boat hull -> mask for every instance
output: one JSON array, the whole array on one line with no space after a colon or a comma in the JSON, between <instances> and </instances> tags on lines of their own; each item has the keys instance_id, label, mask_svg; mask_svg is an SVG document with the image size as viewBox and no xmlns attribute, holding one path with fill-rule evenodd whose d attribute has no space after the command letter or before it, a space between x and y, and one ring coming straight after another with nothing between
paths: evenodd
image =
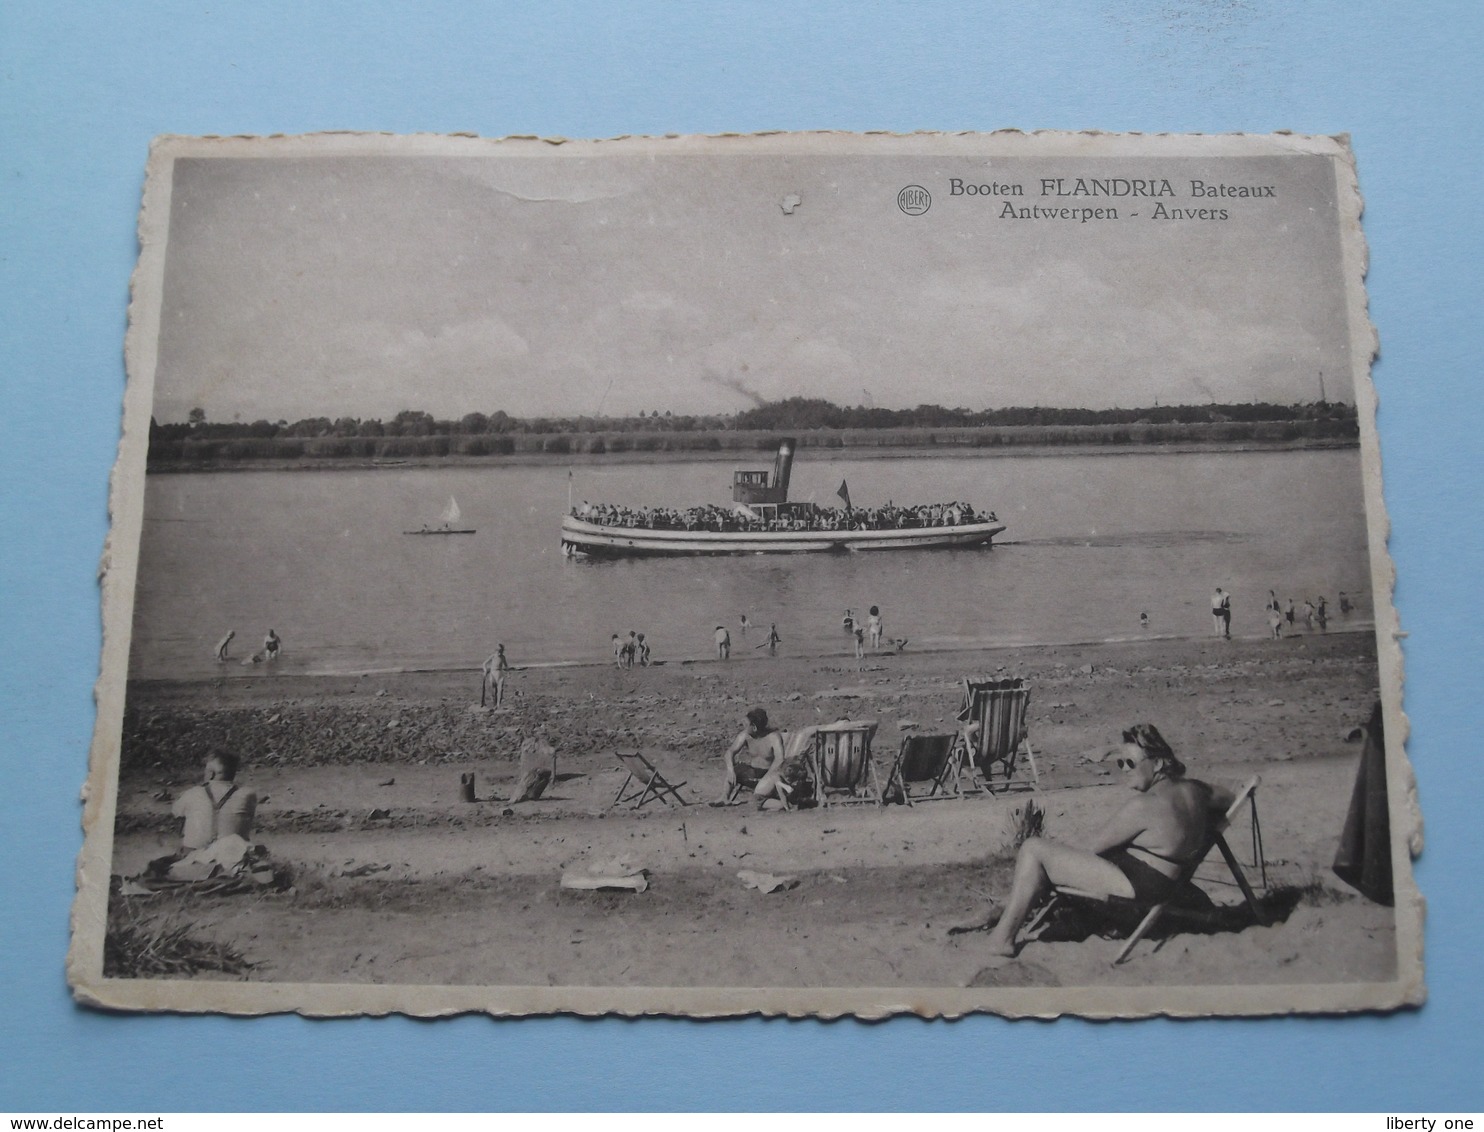
<instances>
[{"instance_id":1,"label":"boat hull","mask_svg":"<svg viewBox=\"0 0 1484 1132\"><path fill-rule=\"evenodd\" d=\"M747 554L818 553L985 546L1006 527L997 521L935 527L880 530L736 532L665 530L599 525L569 515L563 520L561 537L564 553L603 557L734 555Z\"/></svg>"}]
</instances>

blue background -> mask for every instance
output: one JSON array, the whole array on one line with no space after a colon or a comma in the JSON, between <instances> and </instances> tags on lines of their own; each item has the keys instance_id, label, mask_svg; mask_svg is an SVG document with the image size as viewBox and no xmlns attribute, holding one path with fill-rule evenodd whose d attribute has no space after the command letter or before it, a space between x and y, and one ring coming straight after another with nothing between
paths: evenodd
<instances>
[{"instance_id":1,"label":"blue background","mask_svg":"<svg viewBox=\"0 0 1484 1132\"><path fill-rule=\"evenodd\" d=\"M0 583L6 622L0 665L0 1110L918 1107L992 1108L1481 1109L1481 993L1479 669L1481 287L1481 9L1476 3L1286 3L1275 0L1100 1L1058 10L1050 4L664 3L151 3L107 5L14 0L0 6L0 462ZM998 129L1351 132L1358 157L1371 253L1370 298L1384 353L1374 372L1406 653L1410 746L1429 826L1417 880L1429 898L1427 1007L1389 1017L1113 1024L895 1021L885 1024L766 1021L327 1021L111 1016L72 1007L62 968L100 638L96 571L107 528L107 484L119 430L128 280L147 144L153 135L375 130L584 136L789 129Z\"/></svg>"}]
</instances>

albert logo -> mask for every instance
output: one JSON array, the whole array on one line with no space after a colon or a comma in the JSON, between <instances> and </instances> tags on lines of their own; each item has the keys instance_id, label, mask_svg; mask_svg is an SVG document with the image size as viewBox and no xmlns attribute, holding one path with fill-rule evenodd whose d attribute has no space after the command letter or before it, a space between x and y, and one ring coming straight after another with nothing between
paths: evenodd
<instances>
[{"instance_id":1,"label":"albert logo","mask_svg":"<svg viewBox=\"0 0 1484 1132\"><path fill-rule=\"evenodd\" d=\"M916 216L926 213L931 205L931 196L928 190L918 185L907 185L899 191L897 198L898 207L907 215Z\"/></svg>"}]
</instances>

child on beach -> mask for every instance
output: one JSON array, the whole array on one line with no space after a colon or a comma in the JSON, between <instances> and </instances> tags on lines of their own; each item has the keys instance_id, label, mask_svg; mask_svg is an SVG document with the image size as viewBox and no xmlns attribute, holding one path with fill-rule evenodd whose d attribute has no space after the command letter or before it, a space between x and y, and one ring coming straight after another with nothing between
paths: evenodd
<instances>
[{"instance_id":1,"label":"child on beach","mask_svg":"<svg viewBox=\"0 0 1484 1132\"><path fill-rule=\"evenodd\" d=\"M1211 610L1215 634L1226 639L1230 639L1231 606L1230 595L1225 593L1221 587L1216 587L1211 599Z\"/></svg>"},{"instance_id":2,"label":"child on beach","mask_svg":"<svg viewBox=\"0 0 1484 1132\"><path fill-rule=\"evenodd\" d=\"M497 647L496 652L486 659L482 667L481 706L485 706L487 693L491 701L491 706L497 709L502 706L506 680L506 675L511 669L505 654L505 646L501 642Z\"/></svg>"},{"instance_id":3,"label":"child on beach","mask_svg":"<svg viewBox=\"0 0 1484 1132\"><path fill-rule=\"evenodd\" d=\"M249 787L240 787L235 781L240 761L234 753L211 754L204 765L204 782L185 791L172 805L172 815L184 818L181 849L187 851L205 848L221 837L235 835L250 842L257 801L257 792Z\"/></svg>"}]
</instances>

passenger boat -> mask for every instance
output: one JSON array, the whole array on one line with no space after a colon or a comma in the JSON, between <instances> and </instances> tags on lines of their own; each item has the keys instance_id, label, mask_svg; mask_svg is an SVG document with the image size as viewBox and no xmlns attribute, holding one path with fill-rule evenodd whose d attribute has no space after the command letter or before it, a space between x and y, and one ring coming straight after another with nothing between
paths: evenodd
<instances>
[{"instance_id":1,"label":"passenger boat","mask_svg":"<svg viewBox=\"0 0 1484 1132\"><path fill-rule=\"evenodd\" d=\"M735 470L731 510L707 509L718 521L687 524L660 522L656 525L639 525L637 516L653 517L654 513L587 505L571 509L562 521L561 538L563 554L602 557L724 555L763 553L806 553L986 546L1006 527L992 514L980 515L957 503L931 507L939 518L925 523L914 515L924 508L888 509L896 518L886 526L870 522L876 511L852 509L844 482L839 493L847 506L842 510L787 500L795 440L789 437L781 442L771 471ZM635 516L635 522L615 521L613 512Z\"/></svg>"}]
</instances>

